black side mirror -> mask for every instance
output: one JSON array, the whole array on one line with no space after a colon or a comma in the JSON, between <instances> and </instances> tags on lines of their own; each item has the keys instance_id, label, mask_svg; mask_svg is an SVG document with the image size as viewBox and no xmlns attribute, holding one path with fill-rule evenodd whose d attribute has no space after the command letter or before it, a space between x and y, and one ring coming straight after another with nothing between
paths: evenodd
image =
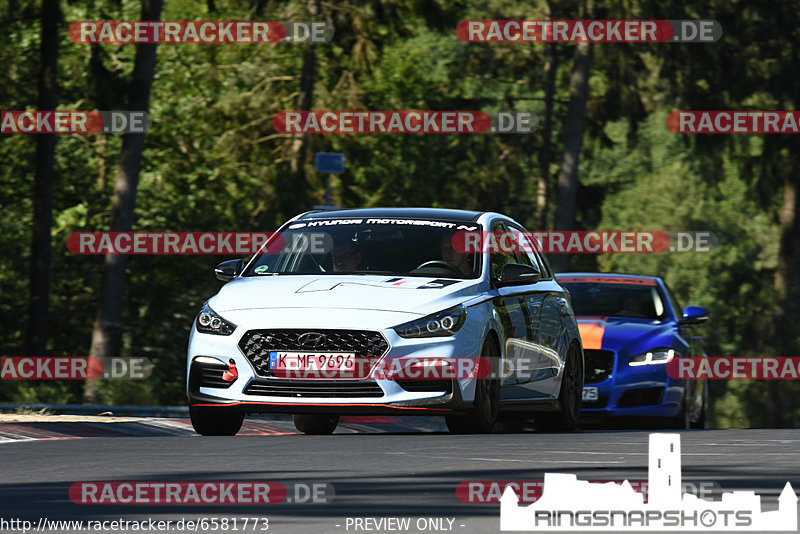
<instances>
[{"instance_id":1,"label":"black side mirror","mask_svg":"<svg viewBox=\"0 0 800 534\"><path fill-rule=\"evenodd\" d=\"M536 267L528 265L516 263L508 263L502 266L501 274L499 278L495 279L495 284L497 288L506 286L517 285L533 284L538 282L541 276L540 272Z\"/></svg>"},{"instance_id":2,"label":"black side mirror","mask_svg":"<svg viewBox=\"0 0 800 534\"><path fill-rule=\"evenodd\" d=\"M227 282L233 279L240 274L243 270L244 265L242 259L236 259L234 260L228 260L218 264L215 268L215 275L218 280L225 282Z\"/></svg>"}]
</instances>

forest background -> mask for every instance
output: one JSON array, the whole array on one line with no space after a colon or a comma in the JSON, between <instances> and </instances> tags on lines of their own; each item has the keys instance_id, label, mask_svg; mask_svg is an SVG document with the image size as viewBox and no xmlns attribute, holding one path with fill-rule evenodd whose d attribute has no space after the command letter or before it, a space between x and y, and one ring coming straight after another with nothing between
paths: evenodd
<instances>
[{"instance_id":1,"label":"forest background","mask_svg":"<svg viewBox=\"0 0 800 534\"><path fill-rule=\"evenodd\" d=\"M491 0L253 1L229 0L0 0L0 109L148 110L154 124L145 135L2 135L0 143L0 356L138 356L155 364L148 380L1 382L0 402L174 405L184 403L185 353L190 325L202 303L220 287L211 270L225 256L95 256L70 254L65 239L77 231L274 231L284 220L323 202L327 175L314 172L314 152L345 152L348 169L333 182L333 203L342 207L425 206L497 211L512 216L530 229L712 231L720 243L711 253L574 255L550 259L562 270L642 273L663 276L683 303L707 307L712 318L704 329L706 352L712 356L798 356L800 307L800 146L796 135L678 135L666 129L666 116L673 110L796 110L800 95L800 4L793 0L745 1L584 0L569 2ZM283 110L428 110L535 111L542 121L536 133L520 135L287 135L274 131L271 117ZM720 41L706 44L463 43L455 35L457 22L467 19L715 19L724 28ZM78 20L324 20L336 29L332 42L315 44L75 44L67 38L67 25ZM797 381L748 381L712 382L712 427L797 427L800 423L800 388Z\"/></svg>"}]
</instances>

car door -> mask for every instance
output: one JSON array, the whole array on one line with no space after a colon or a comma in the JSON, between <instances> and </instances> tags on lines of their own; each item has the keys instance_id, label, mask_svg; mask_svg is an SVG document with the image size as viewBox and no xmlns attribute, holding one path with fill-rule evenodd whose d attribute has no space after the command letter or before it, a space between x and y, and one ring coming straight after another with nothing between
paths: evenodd
<instances>
[{"instance_id":1,"label":"car door","mask_svg":"<svg viewBox=\"0 0 800 534\"><path fill-rule=\"evenodd\" d=\"M505 354L503 380L504 388L501 392L501 400L520 400L550 396L552 388L542 382L552 378L553 357L537 343L543 302L546 294L539 290L539 283L498 288L501 319L504 323L504 340ZM541 268L519 247L514 247L514 251L493 253L491 260L492 277L498 277L505 263L518 263ZM492 232L514 233L514 242L518 242L520 232L525 231L512 223L499 221L492 226Z\"/></svg>"},{"instance_id":2,"label":"car door","mask_svg":"<svg viewBox=\"0 0 800 534\"><path fill-rule=\"evenodd\" d=\"M567 298L561 287L557 284L547 263L538 251L540 247L532 246L530 251L519 250L519 262L529 262L540 271L540 282L533 287L536 300L540 305L538 326L534 340L541 359L537 364L538 369L527 385L539 395L558 397L560 382L559 376L566 353L567 334L563 317L571 312ZM511 224L511 229L529 234L521 227Z\"/></svg>"}]
</instances>

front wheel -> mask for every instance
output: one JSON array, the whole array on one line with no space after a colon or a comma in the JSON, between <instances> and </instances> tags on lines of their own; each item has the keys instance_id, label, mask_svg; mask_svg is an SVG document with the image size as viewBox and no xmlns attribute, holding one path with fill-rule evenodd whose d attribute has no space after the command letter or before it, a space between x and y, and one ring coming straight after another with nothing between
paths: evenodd
<instances>
[{"instance_id":1,"label":"front wheel","mask_svg":"<svg viewBox=\"0 0 800 534\"><path fill-rule=\"evenodd\" d=\"M577 429L581 410L584 376L584 368L579 347L573 343L568 350L558 399L559 403L559 411L555 414L536 417L536 429L542 431L557 431L570 432Z\"/></svg>"},{"instance_id":2,"label":"front wheel","mask_svg":"<svg viewBox=\"0 0 800 534\"><path fill-rule=\"evenodd\" d=\"M339 415L309 414L296 414L292 416L294 424L297 430L305 434L314 435L331 435L337 426L339 421Z\"/></svg>"},{"instance_id":3,"label":"front wheel","mask_svg":"<svg viewBox=\"0 0 800 534\"><path fill-rule=\"evenodd\" d=\"M232 410L228 408L204 407L198 407L190 406L190 417L192 425L196 432L204 436L232 436L238 433L243 423L245 413Z\"/></svg>"},{"instance_id":4,"label":"front wheel","mask_svg":"<svg viewBox=\"0 0 800 534\"><path fill-rule=\"evenodd\" d=\"M492 431L498 418L500 381L495 368L499 361L499 356L497 346L491 339L487 339L484 343L478 365L489 365L490 368L484 377L476 379L473 408L468 415L460 416L446 416L446 425L451 433L465 434L472 433L488 433ZM479 371L479 376L483 374L483 371Z\"/></svg>"}]
</instances>

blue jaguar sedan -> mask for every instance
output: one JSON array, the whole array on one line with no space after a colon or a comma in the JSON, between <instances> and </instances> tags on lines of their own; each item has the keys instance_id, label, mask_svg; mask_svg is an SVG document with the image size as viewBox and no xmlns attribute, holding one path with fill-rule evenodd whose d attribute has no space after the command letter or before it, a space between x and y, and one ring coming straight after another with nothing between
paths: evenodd
<instances>
[{"instance_id":1,"label":"blue jaguar sedan","mask_svg":"<svg viewBox=\"0 0 800 534\"><path fill-rule=\"evenodd\" d=\"M708 402L707 382L700 380L674 380L667 375L666 364L676 357L705 357L697 327L709 319L705 308L691 306L681 309L673 293L661 278L652 276L593 273L565 273L557 275L559 283L568 289L579 326L585 355L585 382L583 390L582 421L621 422L645 421L675 428L705 428Z\"/></svg>"}]
</instances>

